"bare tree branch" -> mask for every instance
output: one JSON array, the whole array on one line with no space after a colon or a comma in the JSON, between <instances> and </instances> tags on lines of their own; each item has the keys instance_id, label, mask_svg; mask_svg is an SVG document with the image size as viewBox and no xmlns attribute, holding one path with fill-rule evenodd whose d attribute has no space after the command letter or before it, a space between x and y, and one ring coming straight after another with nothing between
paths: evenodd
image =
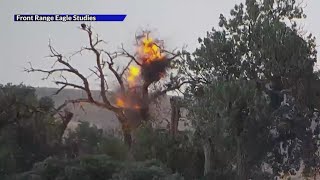
<instances>
[{"instance_id":1,"label":"bare tree branch","mask_svg":"<svg viewBox=\"0 0 320 180\"><path fill-rule=\"evenodd\" d=\"M60 112L63 108L70 104L74 104L75 106L75 104L84 103L93 104L99 107L106 108L106 105L104 103L95 101L91 101L88 99L82 98L78 98L80 99L70 100L66 100L65 102L55 109L56 112Z\"/></svg>"},{"instance_id":2,"label":"bare tree branch","mask_svg":"<svg viewBox=\"0 0 320 180\"><path fill-rule=\"evenodd\" d=\"M131 60L135 61L136 64L140 66L141 66L143 65L139 62L138 61L136 58L124 49L123 45L122 43L121 48L122 55L126 55L125 56L130 58Z\"/></svg>"},{"instance_id":3,"label":"bare tree branch","mask_svg":"<svg viewBox=\"0 0 320 180\"><path fill-rule=\"evenodd\" d=\"M133 59L131 59L126 66L122 71L120 75L122 78L125 72L126 72L133 61Z\"/></svg>"},{"instance_id":4,"label":"bare tree branch","mask_svg":"<svg viewBox=\"0 0 320 180\"><path fill-rule=\"evenodd\" d=\"M70 72L74 74L80 78L83 82L85 90L87 94L89 100L93 101L92 93L91 92L88 81L82 74L69 63L67 61L63 60L62 55L57 52L51 45L49 42L49 48L52 54L51 53L51 57L53 57L57 58L57 62L64 65L64 66L68 67L68 72Z\"/></svg>"},{"instance_id":5,"label":"bare tree branch","mask_svg":"<svg viewBox=\"0 0 320 180\"><path fill-rule=\"evenodd\" d=\"M92 35L91 27L89 27L86 29L83 30L86 31L88 35L90 47L92 52L94 52L94 53L96 57L96 65L99 73L100 81L100 94L101 96L103 101L108 109L113 110L118 109L112 105L111 104L106 95L106 88L105 81L106 83L105 76L103 70L103 65L101 59L101 54L95 46L99 43L98 36L96 42L93 42Z\"/></svg>"},{"instance_id":6,"label":"bare tree branch","mask_svg":"<svg viewBox=\"0 0 320 180\"><path fill-rule=\"evenodd\" d=\"M108 65L108 67L112 73L113 73L117 80L120 86L121 93L124 94L125 90L125 88L123 80L121 75L113 68L114 62L114 58L118 57L117 56L117 53L114 53L114 56L108 52L103 50L102 53L103 51L106 55L107 53L108 59L109 57L110 62L106 62Z\"/></svg>"},{"instance_id":7,"label":"bare tree branch","mask_svg":"<svg viewBox=\"0 0 320 180\"><path fill-rule=\"evenodd\" d=\"M99 102L95 100L94 99L92 95L88 80L84 75L83 75L67 61L65 60L64 59L62 55L52 47L50 40L49 43L49 49L51 53L48 57L56 58L56 63L62 64L66 68L60 68L49 70L37 69L33 68L31 63L28 64L30 64L30 68L29 69L25 69L26 72L39 72L46 73L47 75L46 79L55 72L67 72L71 73L75 75L82 80L83 84L83 86L68 82L66 78L65 78L61 75L62 78L65 79L65 82L61 81L53 81L58 85L62 85L62 87L55 93L57 94L67 87L71 87L83 90L85 91L87 95L87 99L83 99L71 101L68 101L68 103L72 102L73 103L81 102L85 102L97 105L97 106L104 107L108 109L113 110L117 109L116 107L112 106L108 100L107 100L105 92L105 83L104 85L105 80L104 75L102 71L102 67L100 63L100 56L99 52L95 49L93 42L92 43L91 33L89 35L89 38L92 51L96 53L97 59L97 67L99 71L99 76L102 81L101 90L102 90L101 94L104 100L104 103ZM92 32L90 30L86 32ZM59 111L60 108L56 109Z\"/></svg>"},{"instance_id":8,"label":"bare tree branch","mask_svg":"<svg viewBox=\"0 0 320 180\"><path fill-rule=\"evenodd\" d=\"M44 80L45 80L49 78L53 73L58 72L68 72L73 73L72 70L64 68L56 69L49 70L37 69L33 68L32 64L31 63L30 61L29 63L30 67L29 69L25 68L24 71L29 73L32 72L38 72L45 73L48 75L45 77L41 79Z\"/></svg>"},{"instance_id":9,"label":"bare tree branch","mask_svg":"<svg viewBox=\"0 0 320 180\"><path fill-rule=\"evenodd\" d=\"M64 89L69 85L65 85L63 86L56 91L53 95L57 95Z\"/></svg>"},{"instance_id":10,"label":"bare tree branch","mask_svg":"<svg viewBox=\"0 0 320 180\"><path fill-rule=\"evenodd\" d=\"M77 89L81 89L85 91L86 91L85 87L71 83L59 81L55 81L55 83L58 85L69 86Z\"/></svg>"},{"instance_id":11,"label":"bare tree branch","mask_svg":"<svg viewBox=\"0 0 320 180\"><path fill-rule=\"evenodd\" d=\"M168 87L165 89L161 91L158 91L154 93L151 95L151 99L152 101L158 98L163 95L164 95L168 92L180 89L184 84L188 84L193 82L191 81L184 81L180 83L177 83L177 84L170 87Z\"/></svg>"}]
</instances>

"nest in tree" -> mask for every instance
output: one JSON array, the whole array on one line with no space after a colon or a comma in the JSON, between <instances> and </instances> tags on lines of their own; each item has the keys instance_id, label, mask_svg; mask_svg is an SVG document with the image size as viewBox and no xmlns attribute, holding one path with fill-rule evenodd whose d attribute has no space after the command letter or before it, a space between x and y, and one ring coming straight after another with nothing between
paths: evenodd
<instances>
[{"instance_id":1,"label":"nest in tree","mask_svg":"<svg viewBox=\"0 0 320 180\"><path fill-rule=\"evenodd\" d=\"M168 67L170 63L170 61L166 58L162 58L164 59L159 59L155 60L150 63L146 63L142 65L142 76L144 80L147 84L151 84L151 83L159 81L165 74L166 70Z\"/></svg>"}]
</instances>

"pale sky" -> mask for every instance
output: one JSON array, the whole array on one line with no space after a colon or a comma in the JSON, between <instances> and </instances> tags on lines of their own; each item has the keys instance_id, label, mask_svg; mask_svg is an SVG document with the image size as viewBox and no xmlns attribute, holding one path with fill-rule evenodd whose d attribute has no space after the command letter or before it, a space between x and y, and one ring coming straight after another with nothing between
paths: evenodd
<instances>
[{"instance_id":1,"label":"pale sky","mask_svg":"<svg viewBox=\"0 0 320 180\"><path fill-rule=\"evenodd\" d=\"M52 22L48 23L42 22L13 22L13 14L29 14L27 13L49 14L128 14L124 22L95 22L91 23L94 29L102 38L108 42L107 49L114 50L123 43L129 49L133 47L135 33L142 29L148 29L154 31L158 38L163 39L167 47L172 49L188 45L188 50L194 50L198 44L197 41L198 37L202 37L214 27L217 27L218 19L220 13L228 15L235 3L241 2L241 0L133 0L44 0L0 0L0 24L0 84L4 84L10 82L17 84L23 82L26 84L36 86L53 86L53 84L41 80L40 74L28 74L23 72L23 68L28 66L27 62L31 61L34 66L41 67L51 67L52 61L45 58L49 53L47 45L49 37L53 44L60 53L72 53L87 43L86 34L78 29L80 22ZM320 14L320 0L304 0L307 4L306 11L308 18L303 22L305 30L311 32L320 40L320 26L318 22L318 18ZM93 59L85 57L77 57L73 60L79 70L87 70Z\"/></svg>"}]
</instances>

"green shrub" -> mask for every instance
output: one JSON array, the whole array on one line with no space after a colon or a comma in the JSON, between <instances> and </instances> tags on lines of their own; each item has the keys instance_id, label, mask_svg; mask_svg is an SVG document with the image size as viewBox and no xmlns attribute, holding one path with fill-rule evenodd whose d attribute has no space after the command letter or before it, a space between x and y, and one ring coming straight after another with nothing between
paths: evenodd
<instances>
[{"instance_id":1,"label":"green shrub","mask_svg":"<svg viewBox=\"0 0 320 180\"><path fill-rule=\"evenodd\" d=\"M4 179L4 176L29 170L35 162L41 161L57 152L61 151L57 145L60 140L61 122L55 121L54 112L53 114L54 103L52 99L48 97L38 98L33 87L26 86L22 84L18 85L6 84L8 85L0 85L0 179Z\"/></svg>"},{"instance_id":2,"label":"green shrub","mask_svg":"<svg viewBox=\"0 0 320 180\"><path fill-rule=\"evenodd\" d=\"M97 128L95 125L92 125L88 122L81 122L74 131L70 131L68 137L65 138L65 143L64 143L66 147L76 145L77 151L86 154L105 154L115 159L121 160L125 160L127 158L128 150L127 146L118 138L105 134L102 129ZM65 152L70 155L75 152ZM70 147L65 149L75 149Z\"/></svg>"},{"instance_id":3,"label":"green shrub","mask_svg":"<svg viewBox=\"0 0 320 180\"><path fill-rule=\"evenodd\" d=\"M12 176L7 180L106 180L110 179L117 180L150 180L154 179L173 180L179 180L182 178L177 174L171 174L169 170L165 168L163 164L156 160L152 160L141 162L133 162L115 160L110 157L106 155L89 155L91 156L80 157L76 159L68 160L59 159L55 158L49 158L42 162L36 164L31 171L30 171Z\"/></svg>"},{"instance_id":4,"label":"green shrub","mask_svg":"<svg viewBox=\"0 0 320 180\"><path fill-rule=\"evenodd\" d=\"M109 137L104 137L99 143L97 148L97 152L100 154L106 154L111 157L118 160L126 160L128 156L129 149L128 148L119 138L108 136Z\"/></svg>"},{"instance_id":5,"label":"green shrub","mask_svg":"<svg viewBox=\"0 0 320 180\"><path fill-rule=\"evenodd\" d=\"M82 167L73 166L69 166L65 168L65 176L66 178L64 179L73 180L90 180L90 178L85 169L81 168ZM60 176L62 180L62 178L64 176Z\"/></svg>"},{"instance_id":6,"label":"green shrub","mask_svg":"<svg viewBox=\"0 0 320 180\"><path fill-rule=\"evenodd\" d=\"M203 155L202 150L199 145L193 143L189 137L187 132L180 132L173 138L167 130L153 129L150 125L146 124L136 130L135 135L135 143L132 147L132 151L133 155L136 160L144 161L148 159L157 159L168 167L174 172L178 172L188 179L194 179L202 176L203 172Z\"/></svg>"},{"instance_id":7,"label":"green shrub","mask_svg":"<svg viewBox=\"0 0 320 180\"><path fill-rule=\"evenodd\" d=\"M155 179L159 180L166 179L170 177L172 178L176 177L180 177L179 175L171 176L170 171L168 168L164 167L164 166L160 161L156 160L146 160L148 161L140 162L132 162L127 164L126 168L113 175L113 176L112 180L126 180L124 179L131 180L151 180Z\"/></svg>"},{"instance_id":8,"label":"green shrub","mask_svg":"<svg viewBox=\"0 0 320 180\"><path fill-rule=\"evenodd\" d=\"M106 179L111 178L114 173L120 171L123 167L124 166L122 162L114 160L110 157L106 155L93 155L95 156L90 155L92 156L81 157L80 160L80 166L86 170L86 171L92 179L98 180L102 180Z\"/></svg>"}]
</instances>

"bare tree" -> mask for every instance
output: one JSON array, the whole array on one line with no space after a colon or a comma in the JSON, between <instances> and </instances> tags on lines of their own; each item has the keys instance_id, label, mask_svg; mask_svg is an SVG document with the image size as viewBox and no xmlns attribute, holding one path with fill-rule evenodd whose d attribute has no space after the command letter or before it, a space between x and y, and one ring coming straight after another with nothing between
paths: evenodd
<instances>
[{"instance_id":1,"label":"bare tree","mask_svg":"<svg viewBox=\"0 0 320 180\"><path fill-rule=\"evenodd\" d=\"M79 28L87 34L89 42L89 46L83 47L77 52L74 54L81 54L84 50L93 53L94 57L94 68L89 69L92 73L92 75L95 75L99 81L99 88L101 100L94 98L93 95L90 82L86 76L71 64L71 58L67 58L60 54L51 44L49 40L50 57L55 60L54 64L49 70L34 68L31 63L29 68L25 69L26 72L39 72L47 74L44 79L48 79L52 74L57 72L61 74L59 80L54 80L54 83L60 87L56 93L59 94L64 88L74 88L79 89L85 92L86 97L77 99L67 100L61 106L57 108L57 112L63 109L68 104L88 103L110 111L114 112L120 123L122 130L125 143L126 143L130 146L132 141L131 137L132 125L130 125L130 119L128 116L126 108L117 106L107 95L113 93L109 91L107 79L106 70L112 73L116 79L121 96L130 96L130 89L126 84L125 74L128 70L130 65L134 63L136 65L141 67L144 66L138 58L136 54L131 54L122 47L116 52L109 52L97 46L105 41L101 40L98 35L94 36L92 30L91 26L83 24ZM166 87L155 91L151 93L149 93L148 89L151 84L157 82L160 78L143 82L141 92L144 104L142 108L139 109L141 118L147 121L148 106L151 101L167 93L167 92L179 89L186 82L182 82L180 78L175 78L170 87ZM115 68L115 61L120 58L129 58L128 64L120 71L119 68ZM63 74L70 74L74 75L81 80L82 84L76 84L67 79ZM170 52L162 50L168 54L166 57L168 62L180 56L180 53ZM59 69L57 66L59 63Z\"/></svg>"}]
</instances>

